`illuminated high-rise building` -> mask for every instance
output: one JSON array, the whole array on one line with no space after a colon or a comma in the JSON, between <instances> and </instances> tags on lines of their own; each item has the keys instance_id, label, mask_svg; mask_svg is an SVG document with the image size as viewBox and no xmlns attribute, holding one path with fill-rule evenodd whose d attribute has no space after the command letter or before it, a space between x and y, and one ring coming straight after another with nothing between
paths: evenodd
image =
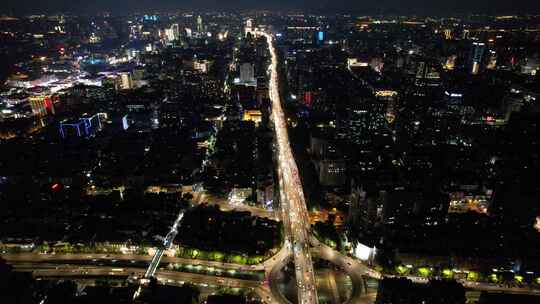
<instances>
[{"instance_id":1,"label":"illuminated high-rise building","mask_svg":"<svg viewBox=\"0 0 540 304\"><path fill-rule=\"evenodd\" d=\"M126 72L120 74L121 80L121 89L126 90L134 89L133 88L134 86L132 77L131 73Z\"/></svg>"},{"instance_id":2,"label":"illuminated high-rise building","mask_svg":"<svg viewBox=\"0 0 540 304\"><path fill-rule=\"evenodd\" d=\"M78 137L87 137L92 136L102 129L101 119L100 114L96 114L92 116L84 116L76 120L65 120L60 123L59 128L61 138Z\"/></svg>"},{"instance_id":3,"label":"illuminated high-rise building","mask_svg":"<svg viewBox=\"0 0 540 304\"><path fill-rule=\"evenodd\" d=\"M204 32L204 28L202 16L201 18L200 14L197 18L197 32L200 33Z\"/></svg>"},{"instance_id":4,"label":"illuminated high-rise building","mask_svg":"<svg viewBox=\"0 0 540 304\"><path fill-rule=\"evenodd\" d=\"M495 51L493 50L489 50L489 58L487 64L486 69L491 70L495 69L497 65L497 55Z\"/></svg>"},{"instance_id":5,"label":"illuminated high-rise building","mask_svg":"<svg viewBox=\"0 0 540 304\"><path fill-rule=\"evenodd\" d=\"M253 21L250 17L249 19L247 19L245 27L245 35L247 36L249 34L253 34L254 29L253 26Z\"/></svg>"},{"instance_id":6,"label":"illuminated high-rise building","mask_svg":"<svg viewBox=\"0 0 540 304\"><path fill-rule=\"evenodd\" d=\"M30 104L32 111L33 114L40 117L55 113L53 105L50 96L31 96L28 100Z\"/></svg>"},{"instance_id":7,"label":"illuminated high-rise building","mask_svg":"<svg viewBox=\"0 0 540 304\"><path fill-rule=\"evenodd\" d=\"M194 60L193 63L193 69L202 73L208 73L209 70L212 63L211 61L207 60Z\"/></svg>"},{"instance_id":8,"label":"illuminated high-rise building","mask_svg":"<svg viewBox=\"0 0 540 304\"><path fill-rule=\"evenodd\" d=\"M386 110L385 117L388 124L392 124L394 122L397 115L398 106L397 101L398 93L397 91L389 90L380 90L375 93L375 97L379 100L386 103Z\"/></svg>"},{"instance_id":9,"label":"illuminated high-rise building","mask_svg":"<svg viewBox=\"0 0 540 304\"><path fill-rule=\"evenodd\" d=\"M339 186L343 185L346 181L346 170L345 161L342 159L324 159L316 162L315 167L318 172L318 176L320 184L326 186Z\"/></svg>"},{"instance_id":10,"label":"illuminated high-rise building","mask_svg":"<svg viewBox=\"0 0 540 304\"><path fill-rule=\"evenodd\" d=\"M174 24L169 28L165 29L165 35L167 39L168 42L176 41L180 39L180 31L179 26L178 24Z\"/></svg>"},{"instance_id":11,"label":"illuminated high-rise building","mask_svg":"<svg viewBox=\"0 0 540 304\"><path fill-rule=\"evenodd\" d=\"M240 67L240 82L245 83L251 83L255 82L255 78L254 65L250 63L243 63Z\"/></svg>"},{"instance_id":12,"label":"illuminated high-rise building","mask_svg":"<svg viewBox=\"0 0 540 304\"><path fill-rule=\"evenodd\" d=\"M444 32L444 36L446 40L451 40L453 38L452 34L452 30L450 29L444 29L443 34Z\"/></svg>"},{"instance_id":13,"label":"illuminated high-rise building","mask_svg":"<svg viewBox=\"0 0 540 304\"><path fill-rule=\"evenodd\" d=\"M175 40L178 40L180 37L180 28L179 24L173 24L171 27L171 29L175 38Z\"/></svg>"},{"instance_id":14,"label":"illuminated high-rise building","mask_svg":"<svg viewBox=\"0 0 540 304\"><path fill-rule=\"evenodd\" d=\"M344 113L340 114L338 118L338 132L337 134L338 138L343 139L351 143L363 146L369 146L375 137L383 131L387 124L385 117L386 111L386 104L379 100L363 100L349 105Z\"/></svg>"},{"instance_id":15,"label":"illuminated high-rise building","mask_svg":"<svg viewBox=\"0 0 540 304\"><path fill-rule=\"evenodd\" d=\"M419 61L417 67L415 83L418 86L441 86L441 79L440 74L437 70L436 66L432 63L424 61Z\"/></svg>"},{"instance_id":16,"label":"illuminated high-rise building","mask_svg":"<svg viewBox=\"0 0 540 304\"><path fill-rule=\"evenodd\" d=\"M462 35L462 39L467 40L469 39L470 31L466 29L464 31L463 29Z\"/></svg>"},{"instance_id":17,"label":"illuminated high-rise building","mask_svg":"<svg viewBox=\"0 0 540 304\"><path fill-rule=\"evenodd\" d=\"M444 69L449 70L454 70L457 57L456 55L452 55L448 57L443 67Z\"/></svg>"},{"instance_id":18,"label":"illuminated high-rise building","mask_svg":"<svg viewBox=\"0 0 540 304\"><path fill-rule=\"evenodd\" d=\"M470 72L474 75L478 74L480 71L482 63L485 50L485 43L479 42L474 42L473 41L469 59L469 64Z\"/></svg>"},{"instance_id":19,"label":"illuminated high-rise building","mask_svg":"<svg viewBox=\"0 0 540 304\"><path fill-rule=\"evenodd\" d=\"M174 31L170 28L166 29L165 30L165 36L168 42L174 41L175 40L173 32Z\"/></svg>"}]
</instances>

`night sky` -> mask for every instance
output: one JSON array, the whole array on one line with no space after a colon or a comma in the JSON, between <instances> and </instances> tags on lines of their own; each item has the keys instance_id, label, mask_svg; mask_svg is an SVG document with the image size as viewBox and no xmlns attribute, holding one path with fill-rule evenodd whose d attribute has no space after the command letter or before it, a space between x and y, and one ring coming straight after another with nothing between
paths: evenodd
<instances>
[{"instance_id":1,"label":"night sky","mask_svg":"<svg viewBox=\"0 0 540 304\"><path fill-rule=\"evenodd\" d=\"M320 0L211 0L88 0L84 1L78 0L0 0L0 11L9 13L30 12L53 12L60 11L83 12L92 12L106 10L118 13L148 9L205 9L234 10L241 9L306 10L318 12L334 12L338 11L364 13L405 13L430 14L467 13L471 12L484 13L529 13L540 12L540 0L447 0L443 1L423 0Z\"/></svg>"}]
</instances>

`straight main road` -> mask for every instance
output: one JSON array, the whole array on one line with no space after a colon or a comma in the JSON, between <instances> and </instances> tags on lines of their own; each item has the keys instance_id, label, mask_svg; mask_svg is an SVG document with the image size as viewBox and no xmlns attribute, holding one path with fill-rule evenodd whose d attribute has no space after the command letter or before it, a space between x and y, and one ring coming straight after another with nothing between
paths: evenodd
<instances>
[{"instance_id":1,"label":"straight main road","mask_svg":"<svg viewBox=\"0 0 540 304\"><path fill-rule=\"evenodd\" d=\"M267 43L271 57L270 69L269 95L272 106L271 117L274 123L275 138L277 143L278 178L280 186L280 200L282 216L286 238L286 246L292 253L295 269L299 304L309 304L318 303L315 278L312 259L309 249L310 224L302 186L299 175L297 165L292 152L289 140L285 115L282 108L279 88L278 59L272 34L264 32L258 32L267 39Z\"/></svg>"}]
</instances>

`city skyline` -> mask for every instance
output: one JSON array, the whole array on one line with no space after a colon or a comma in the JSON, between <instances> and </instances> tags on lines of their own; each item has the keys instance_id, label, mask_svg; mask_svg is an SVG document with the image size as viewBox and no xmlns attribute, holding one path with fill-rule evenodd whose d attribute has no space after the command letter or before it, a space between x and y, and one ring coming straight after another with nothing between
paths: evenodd
<instances>
[{"instance_id":1,"label":"city skyline","mask_svg":"<svg viewBox=\"0 0 540 304\"><path fill-rule=\"evenodd\" d=\"M432 14L442 16L452 14L460 15L477 14L535 14L540 13L540 4L531 0L521 0L509 2L504 0L444 1L410 0L405 3L397 0L371 1L373 0L359 2L346 0L331 1L325 0L308 1L304 0L275 0L263 2L256 2L245 0L236 0L224 2L215 0L204 0L200 1L186 0L170 0L146 1L122 0L117 1L101 0L89 2L81 1L52 0L46 1L24 0L20 1L7 0L0 3L0 13L14 13L18 14L48 12L94 13L102 11L109 11L119 15L136 12L147 11L196 10L202 10L213 11L220 10L232 12L240 10L268 10L278 12L289 10L319 14L333 13L372 14L407 14L424 16Z\"/></svg>"}]
</instances>

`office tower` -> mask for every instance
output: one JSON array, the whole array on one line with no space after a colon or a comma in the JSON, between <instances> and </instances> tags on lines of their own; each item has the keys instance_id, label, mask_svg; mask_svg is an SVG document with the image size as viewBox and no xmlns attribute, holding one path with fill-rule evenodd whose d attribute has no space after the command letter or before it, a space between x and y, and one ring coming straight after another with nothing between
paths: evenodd
<instances>
[{"instance_id":1,"label":"office tower","mask_svg":"<svg viewBox=\"0 0 540 304\"><path fill-rule=\"evenodd\" d=\"M443 67L444 69L449 70L454 70L456 63L457 56L455 55L450 55L447 59Z\"/></svg>"},{"instance_id":2,"label":"office tower","mask_svg":"<svg viewBox=\"0 0 540 304\"><path fill-rule=\"evenodd\" d=\"M425 61L420 61L417 67L415 83L418 86L441 86L441 78L439 73L437 70L436 65Z\"/></svg>"},{"instance_id":3,"label":"office tower","mask_svg":"<svg viewBox=\"0 0 540 304\"><path fill-rule=\"evenodd\" d=\"M484 54L485 50L485 43L479 42L473 42L470 54L469 61L469 65L471 73L474 75L478 74L480 71Z\"/></svg>"},{"instance_id":4,"label":"office tower","mask_svg":"<svg viewBox=\"0 0 540 304\"><path fill-rule=\"evenodd\" d=\"M168 42L176 41L180 39L180 33L179 26L178 24L174 24L169 28L165 29L165 35Z\"/></svg>"},{"instance_id":5,"label":"office tower","mask_svg":"<svg viewBox=\"0 0 540 304\"><path fill-rule=\"evenodd\" d=\"M176 41L177 40L180 38L180 28L179 24L173 24L171 27L172 33L173 31L173 35Z\"/></svg>"},{"instance_id":6,"label":"office tower","mask_svg":"<svg viewBox=\"0 0 540 304\"><path fill-rule=\"evenodd\" d=\"M243 63L240 67L240 82L243 83L251 83L255 82L255 78L254 65L250 63Z\"/></svg>"},{"instance_id":7,"label":"office tower","mask_svg":"<svg viewBox=\"0 0 540 304\"><path fill-rule=\"evenodd\" d=\"M133 81L131 73L127 72L120 74L121 80L121 89L125 90L129 90L134 88Z\"/></svg>"},{"instance_id":8,"label":"office tower","mask_svg":"<svg viewBox=\"0 0 540 304\"><path fill-rule=\"evenodd\" d=\"M247 36L249 34L253 34L254 29L253 28L253 21L250 17L250 19L247 19L245 27L245 35Z\"/></svg>"},{"instance_id":9,"label":"office tower","mask_svg":"<svg viewBox=\"0 0 540 304\"><path fill-rule=\"evenodd\" d=\"M452 30L450 29L446 29L443 31L445 39L447 40L451 40L453 36L452 35Z\"/></svg>"},{"instance_id":10,"label":"office tower","mask_svg":"<svg viewBox=\"0 0 540 304\"><path fill-rule=\"evenodd\" d=\"M46 116L46 115L55 113L51 98L48 96L32 96L28 98L32 111L33 114L40 117Z\"/></svg>"},{"instance_id":11,"label":"office tower","mask_svg":"<svg viewBox=\"0 0 540 304\"><path fill-rule=\"evenodd\" d=\"M172 28L168 28L166 29L165 30L165 36L167 41L170 42L174 41L175 39L174 34Z\"/></svg>"},{"instance_id":12,"label":"office tower","mask_svg":"<svg viewBox=\"0 0 540 304\"><path fill-rule=\"evenodd\" d=\"M208 73L210 69L212 62L208 60L200 59L202 60L194 60L193 63L193 69L202 73Z\"/></svg>"},{"instance_id":13,"label":"office tower","mask_svg":"<svg viewBox=\"0 0 540 304\"><path fill-rule=\"evenodd\" d=\"M380 133L385 128L386 124L385 116L386 112L385 103L377 100L373 100L369 99L355 102L348 106L344 113L339 114L338 119L338 137L356 145L367 146L373 142L374 137Z\"/></svg>"},{"instance_id":14,"label":"office tower","mask_svg":"<svg viewBox=\"0 0 540 304\"><path fill-rule=\"evenodd\" d=\"M487 64L486 69L491 70L496 69L497 65L497 55L495 51L493 50L489 50L489 57L487 61Z\"/></svg>"},{"instance_id":15,"label":"office tower","mask_svg":"<svg viewBox=\"0 0 540 304\"><path fill-rule=\"evenodd\" d=\"M202 16L201 18L200 14L197 18L197 32L200 33L204 32L204 28Z\"/></svg>"},{"instance_id":16,"label":"office tower","mask_svg":"<svg viewBox=\"0 0 540 304\"><path fill-rule=\"evenodd\" d=\"M102 128L100 115L97 114L92 116L84 116L76 120L66 120L61 122L59 126L59 130L62 138L79 137L87 137L95 135Z\"/></svg>"},{"instance_id":17,"label":"office tower","mask_svg":"<svg viewBox=\"0 0 540 304\"><path fill-rule=\"evenodd\" d=\"M346 181L346 177L345 162L342 158L323 159L316 162L315 166L318 172L319 183L324 186L339 186L344 185Z\"/></svg>"}]
</instances>

